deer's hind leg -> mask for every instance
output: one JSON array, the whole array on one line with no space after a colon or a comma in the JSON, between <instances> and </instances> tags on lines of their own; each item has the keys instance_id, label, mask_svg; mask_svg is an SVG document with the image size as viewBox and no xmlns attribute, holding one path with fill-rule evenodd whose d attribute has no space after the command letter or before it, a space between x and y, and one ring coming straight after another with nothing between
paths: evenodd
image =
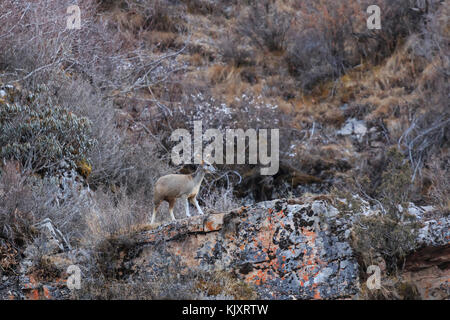
<instances>
[{"instance_id":1,"label":"deer's hind leg","mask_svg":"<svg viewBox=\"0 0 450 320\"><path fill-rule=\"evenodd\" d=\"M175 205L176 199L170 199L166 200L169 202L169 211L172 221L176 221L175 217L173 213L173 210Z\"/></svg>"},{"instance_id":2,"label":"deer's hind leg","mask_svg":"<svg viewBox=\"0 0 450 320\"><path fill-rule=\"evenodd\" d=\"M153 212L151 222L151 224L154 224L155 219L156 215L156 211L157 212L160 205L162 201L158 199L154 201Z\"/></svg>"}]
</instances>

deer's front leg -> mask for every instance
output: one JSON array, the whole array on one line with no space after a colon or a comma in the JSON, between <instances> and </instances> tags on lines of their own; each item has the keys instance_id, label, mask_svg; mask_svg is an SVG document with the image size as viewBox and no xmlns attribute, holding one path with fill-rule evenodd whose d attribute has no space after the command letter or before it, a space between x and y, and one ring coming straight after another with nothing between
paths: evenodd
<instances>
[{"instance_id":1,"label":"deer's front leg","mask_svg":"<svg viewBox=\"0 0 450 320\"><path fill-rule=\"evenodd\" d=\"M191 198L191 203L197 208L198 212L202 215L204 214L198 203L196 198L194 197L195 198Z\"/></svg>"}]
</instances>

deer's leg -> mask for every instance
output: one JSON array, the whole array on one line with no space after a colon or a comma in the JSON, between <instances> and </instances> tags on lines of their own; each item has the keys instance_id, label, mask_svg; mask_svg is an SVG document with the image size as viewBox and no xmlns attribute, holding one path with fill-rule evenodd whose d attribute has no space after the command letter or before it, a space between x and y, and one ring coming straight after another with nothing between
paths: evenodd
<instances>
[{"instance_id":1,"label":"deer's leg","mask_svg":"<svg viewBox=\"0 0 450 320\"><path fill-rule=\"evenodd\" d=\"M191 217L189 210L189 202L187 197L184 198L185 202L186 214L187 217Z\"/></svg>"},{"instance_id":2,"label":"deer's leg","mask_svg":"<svg viewBox=\"0 0 450 320\"><path fill-rule=\"evenodd\" d=\"M167 202L169 202L169 212L172 219L172 221L175 221L176 220L174 215L173 213L173 209L176 201L175 199L171 199Z\"/></svg>"},{"instance_id":3,"label":"deer's leg","mask_svg":"<svg viewBox=\"0 0 450 320\"><path fill-rule=\"evenodd\" d=\"M154 202L153 212L151 222L151 224L154 224L155 219L156 215L156 213L161 203L161 201L157 201L159 202Z\"/></svg>"},{"instance_id":4,"label":"deer's leg","mask_svg":"<svg viewBox=\"0 0 450 320\"><path fill-rule=\"evenodd\" d=\"M197 201L196 197L191 197L193 198L190 198L191 203L197 208L198 212L202 215L204 214Z\"/></svg>"}]
</instances>

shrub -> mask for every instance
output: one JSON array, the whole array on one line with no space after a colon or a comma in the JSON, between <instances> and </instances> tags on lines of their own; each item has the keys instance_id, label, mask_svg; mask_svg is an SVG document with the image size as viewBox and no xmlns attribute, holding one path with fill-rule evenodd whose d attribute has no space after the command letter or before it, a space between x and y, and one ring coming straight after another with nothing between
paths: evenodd
<instances>
[{"instance_id":1,"label":"shrub","mask_svg":"<svg viewBox=\"0 0 450 320\"><path fill-rule=\"evenodd\" d=\"M145 207L140 207L136 200L127 196L125 188L117 190L115 193L97 190L92 199L90 208L83 217L87 226L86 232L83 237L83 241L91 245L96 245L106 239L111 239L117 237L129 236L139 226L145 223L148 218L148 213Z\"/></svg>"},{"instance_id":2,"label":"shrub","mask_svg":"<svg viewBox=\"0 0 450 320\"><path fill-rule=\"evenodd\" d=\"M252 64L252 59L251 57L252 53L250 50L246 50L241 44L241 39L236 36L228 36L219 43L219 49L222 55L224 62L234 65L236 67Z\"/></svg>"},{"instance_id":3,"label":"shrub","mask_svg":"<svg viewBox=\"0 0 450 320\"><path fill-rule=\"evenodd\" d=\"M26 2L11 0L5 0L0 3L0 11L4 13L0 17L0 46L5 49L0 53L0 67L10 79L24 83L31 87L36 86L40 83L45 83L47 79L57 73L61 72L62 66L73 68L88 74L89 70L80 70L80 65L94 65L98 63L97 58L91 55L92 51L97 51L98 46L92 46L90 50L81 46L85 43L89 43L91 39L103 31L96 30L92 23L93 14L95 7L92 1L81 0L77 3L81 8L83 29L79 30L70 30L66 28L68 1L60 0L45 0ZM97 36L96 45L100 42ZM86 32L85 34L79 38L80 34ZM82 38L85 41L76 41Z\"/></svg>"},{"instance_id":4,"label":"shrub","mask_svg":"<svg viewBox=\"0 0 450 320\"><path fill-rule=\"evenodd\" d=\"M277 7L277 2L272 0L264 0L262 1L252 1L248 12L240 17L238 23L238 32L247 37L256 45L261 49L267 49L270 51L279 51L285 49L287 33L291 25L292 18L288 13L284 12Z\"/></svg>"},{"instance_id":5,"label":"shrub","mask_svg":"<svg viewBox=\"0 0 450 320\"><path fill-rule=\"evenodd\" d=\"M152 30L172 32L178 32L184 30L183 22L179 17L172 13L177 11L175 9L168 0L154 0L148 1L129 1L123 2L121 6L115 5L123 11L125 19L119 19L119 22L124 29L128 29L136 34L143 30Z\"/></svg>"},{"instance_id":6,"label":"shrub","mask_svg":"<svg viewBox=\"0 0 450 320\"><path fill-rule=\"evenodd\" d=\"M286 56L286 60L291 73L298 78L303 89L308 91L321 82L337 79L348 70L364 62L379 63L394 51L398 43L412 32L418 29L423 15L411 10L415 1L405 0L393 2L384 0L377 3L380 7L382 15L382 30L368 30L366 23L367 19L366 8L373 3L369 1L339 1L323 0L321 1L306 1L298 4L299 18L289 34L288 40L289 44Z\"/></svg>"},{"instance_id":7,"label":"shrub","mask_svg":"<svg viewBox=\"0 0 450 320\"><path fill-rule=\"evenodd\" d=\"M5 0L0 3L0 11L5 13L0 16L0 47L4 48L0 54L0 68L8 81L21 83L31 90L48 81L70 76L82 77L107 94L116 89L115 95L146 88L157 83L165 82L171 72L181 68L175 59L178 54L156 54L150 50L140 32L146 28L175 29L182 28L178 22L166 21L167 8L153 1L149 8L144 8L136 2L130 2L136 22L126 17L121 21L134 30L132 31L117 32L120 26L117 22L103 23L98 18L98 8L94 1L83 0L78 2L81 9L82 28L78 30L66 29L67 1L59 0L52 1L44 0L28 3L12 0ZM34 29L28 26L40 26Z\"/></svg>"},{"instance_id":8,"label":"shrub","mask_svg":"<svg viewBox=\"0 0 450 320\"><path fill-rule=\"evenodd\" d=\"M393 220L387 216L373 216L371 217L362 217L354 227L354 241L353 245L356 251L361 256L366 267L372 264L377 254L381 254L386 263L388 273L395 273L398 269L398 265L406 256L410 252L415 249L415 245L417 234L417 226L414 224L405 224Z\"/></svg>"},{"instance_id":9,"label":"shrub","mask_svg":"<svg viewBox=\"0 0 450 320\"><path fill-rule=\"evenodd\" d=\"M252 286L237 278L229 272L221 271L214 272L200 272L194 276L194 288L199 298L204 299L212 298L216 297L221 299L248 300L252 300L257 299L258 296L255 290Z\"/></svg>"},{"instance_id":10,"label":"shrub","mask_svg":"<svg viewBox=\"0 0 450 320\"><path fill-rule=\"evenodd\" d=\"M73 292L73 299L86 300L147 300L158 299L155 295L154 288L148 283L146 279L139 279L132 281L127 281L113 280L105 281L97 278L90 281L84 281L81 290L77 290Z\"/></svg>"},{"instance_id":11,"label":"shrub","mask_svg":"<svg viewBox=\"0 0 450 320\"><path fill-rule=\"evenodd\" d=\"M94 261L89 262L90 265L82 265L86 269L82 289L74 292L74 299L160 299L182 300L189 299L193 300L206 299L257 299L257 293L253 287L239 279L234 275L224 271L203 271L196 268L189 268L183 265L178 257L168 252L161 253L164 248L164 244L155 252L151 256L144 269L138 270L130 261L136 254L134 243L128 239L123 238L109 241L96 248Z\"/></svg>"},{"instance_id":12,"label":"shrub","mask_svg":"<svg viewBox=\"0 0 450 320\"><path fill-rule=\"evenodd\" d=\"M240 203L233 194L233 190L232 186L228 186L228 188L222 188L216 187L212 190L205 185L204 185L201 193L199 199L205 203L205 208L210 209L221 212L226 212L233 209L240 207Z\"/></svg>"},{"instance_id":13,"label":"shrub","mask_svg":"<svg viewBox=\"0 0 450 320\"><path fill-rule=\"evenodd\" d=\"M420 293L415 283L410 280L405 281L402 277L397 275L394 275L389 277L383 276L381 278L381 288L377 290L369 289L367 286L366 279L362 279L360 292L359 296L359 300L422 300Z\"/></svg>"},{"instance_id":14,"label":"shrub","mask_svg":"<svg viewBox=\"0 0 450 320\"><path fill-rule=\"evenodd\" d=\"M375 257L379 254L383 257L387 265L388 272L395 273L400 263L415 247L419 225L415 220L415 216L409 216L407 212L413 192L413 185L411 181L411 168L408 161L404 158L403 154L395 148L390 148L386 154L386 163L381 170L379 184L375 189L375 196L377 204L380 205L383 212L378 216L361 217L358 222L354 224L354 245L355 249L362 258L363 262L368 266L372 264ZM364 191L363 195L368 195Z\"/></svg>"},{"instance_id":15,"label":"shrub","mask_svg":"<svg viewBox=\"0 0 450 320\"><path fill-rule=\"evenodd\" d=\"M91 153L93 168L89 180L94 188L100 187L101 185L122 187L126 189L129 194L143 192L148 200L151 199L152 189L154 184L159 177L169 172L170 168L165 160L160 159L155 145L147 141L133 142L128 138L123 136L119 130L109 129L105 126L101 126L99 131L104 132L104 136L100 138L100 143L93 149Z\"/></svg>"},{"instance_id":16,"label":"shrub","mask_svg":"<svg viewBox=\"0 0 450 320\"><path fill-rule=\"evenodd\" d=\"M286 60L288 64L290 72L299 79L301 88L306 91L313 89L318 84L325 79L326 79L338 76L339 72L336 68L336 64L337 62L330 49L323 34L315 30L308 30L295 36L287 50Z\"/></svg>"},{"instance_id":17,"label":"shrub","mask_svg":"<svg viewBox=\"0 0 450 320\"><path fill-rule=\"evenodd\" d=\"M400 205L403 211L407 210L411 197L413 185L411 181L411 174L412 174L410 166L408 162L400 152L395 148L391 148L387 154L387 161L388 163L385 169L381 175L381 183L378 189L378 197L389 215L396 220L403 220L404 216L404 212L400 212L399 207Z\"/></svg>"},{"instance_id":18,"label":"shrub","mask_svg":"<svg viewBox=\"0 0 450 320\"><path fill-rule=\"evenodd\" d=\"M431 200L443 214L447 216L450 215L450 178L449 163L450 159L448 151L438 155L442 158L440 160L437 155L432 157L428 164L425 177L430 180L430 184L429 189L424 191L428 191Z\"/></svg>"},{"instance_id":19,"label":"shrub","mask_svg":"<svg viewBox=\"0 0 450 320\"><path fill-rule=\"evenodd\" d=\"M0 105L0 142L1 148L0 157L4 159L17 160L26 168L31 169L35 172L52 175L59 169L76 169L78 162L88 161L87 156L88 152L95 142L90 135L90 123L88 119L77 116L66 109L56 106L51 107L34 104L30 106L4 103Z\"/></svg>"},{"instance_id":20,"label":"shrub","mask_svg":"<svg viewBox=\"0 0 450 320\"><path fill-rule=\"evenodd\" d=\"M22 172L20 163L7 162L0 170L0 237L15 245L16 249L22 249L24 245L33 242L39 234L34 224L49 218L55 228L59 229L67 240L73 244L79 241L86 228L84 217L90 208L91 204L87 191L80 191L80 183L76 181L76 173L73 171L59 178L53 177L42 178Z\"/></svg>"},{"instance_id":21,"label":"shrub","mask_svg":"<svg viewBox=\"0 0 450 320\"><path fill-rule=\"evenodd\" d=\"M155 278L140 275L124 280L111 279L105 280L98 278L83 282L83 287L79 290L75 290L73 298L87 300L97 299L104 300L121 300L125 299L140 300L221 300L252 300L257 299L257 293L252 287L228 273L222 272L197 272L193 271L188 275L181 276L172 270Z\"/></svg>"},{"instance_id":22,"label":"shrub","mask_svg":"<svg viewBox=\"0 0 450 320\"><path fill-rule=\"evenodd\" d=\"M187 11L192 14L201 14L203 15L212 14L216 13L219 9L219 7L217 3L216 5L216 1L206 0L184 0L187 6Z\"/></svg>"},{"instance_id":23,"label":"shrub","mask_svg":"<svg viewBox=\"0 0 450 320\"><path fill-rule=\"evenodd\" d=\"M0 239L0 276L5 273L14 272L14 270L18 264L18 260L20 259L19 253L10 243L5 241L2 239Z\"/></svg>"},{"instance_id":24,"label":"shrub","mask_svg":"<svg viewBox=\"0 0 450 320\"><path fill-rule=\"evenodd\" d=\"M32 226L35 223L34 210L35 205L32 200L32 191L29 185L26 184L26 178L19 173L19 166L10 162L5 165L1 170L0 183L0 238L7 240L11 244L15 246L15 248L19 248L31 240L36 233Z\"/></svg>"},{"instance_id":25,"label":"shrub","mask_svg":"<svg viewBox=\"0 0 450 320\"><path fill-rule=\"evenodd\" d=\"M355 193L359 194L363 197L371 201L372 204L380 206L380 209L392 219L397 221L402 220L407 217L405 209L409 207L409 203L414 199L414 194L416 186L411 179L412 170L408 161L400 151L396 147L392 147L374 158L352 171L353 177L347 181L346 179L339 184Z\"/></svg>"}]
</instances>

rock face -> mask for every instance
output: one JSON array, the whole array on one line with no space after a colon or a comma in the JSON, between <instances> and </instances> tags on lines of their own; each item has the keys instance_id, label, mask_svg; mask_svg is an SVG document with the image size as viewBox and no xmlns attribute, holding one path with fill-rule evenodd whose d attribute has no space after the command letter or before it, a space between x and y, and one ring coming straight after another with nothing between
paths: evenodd
<instances>
[{"instance_id":1,"label":"rock face","mask_svg":"<svg viewBox=\"0 0 450 320\"><path fill-rule=\"evenodd\" d=\"M128 283L141 279L158 279L167 272L176 276L221 271L233 274L254 288L261 299L353 299L364 298L364 271L358 263L350 243L352 236L352 227L361 216L381 214L363 200L357 211L349 213L341 212L330 204L324 197L316 200L277 200L264 202L227 212L197 216L168 223L152 229L146 228L126 236L126 246L112 244L108 250L117 250L117 257L107 262L107 267L119 271L121 281ZM415 250L406 259L403 270L395 280L407 289L411 283L418 293L413 298L430 299L450 299L450 218L444 217L425 220L427 210L418 206L408 211L418 218L422 226L417 235ZM25 257L19 263L19 274L15 276L0 276L0 299L71 299L71 293L66 284L68 277L66 270L71 265L82 266L92 260L93 248L83 248L71 249L47 227L41 229L49 244L55 241L59 245L46 247L45 263L47 272L43 275L32 263L33 244L24 251ZM382 272L382 282L388 285L394 280ZM401 294L393 297L400 299L406 296Z\"/></svg>"},{"instance_id":2,"label":"rock face","mask_svg":"<svg viewBox=\"0 0 450 320\"><path fill-rule=\"evenodd\" d=\"M434 300L449 299L450 295L450 244L433 247L425 247L418 250L409 257L405 266L405 271L403 277L416 285L420 295L423 299L430 300Z\"/></svg>"},{"instance_id":3,"label":"rock face","mask_svg":"<svg viewBox=\"0 0 450 320\"><path fill-rule=\"evenodd\" d=\"M345 240L343 235L332 233L326 221L326 217L323 213L325 206L321 201L307 204L290 204L284 199L260 203L254 206L226 213L198 216L162 226L157 229L140 233L135 241L144 247L141 253L131 264L145 266L147 261L152 260L152 255L161 254L168 259L173 256L177 256L187 269L197 268L208 271L217 270L224 270L233 272L248 283L255 285L261 297L267 299L332 299L347 298L357 293L359 289L358 267L350 246ZM164 250L160 249L163 242Z\"/></svg>"},{"instance_id":4,"label":"rock face","mask_svg":"<svg viewBox=\"0 0 450 320\"><path fill-rule=\"evenodd\" d=\"M59 230L55 227L50 219L46 219L34 226L41 232L42 239L40 251L42 255L41 262L51 267L47 270L50 274L45 275L39 274L39 271L33 267L33 261L38 254L38 249L35 244L28 245L26 249L23 253L23 259L18 263L17 274L10 276L2 276L0 267L0 299L22 299L33 300L44 299L48 300L59 299L68 299L70 291L66 285L67 274L63 271L70 265L75 263L69 259L70 253L63 251L71 248L69 243ZM0 257L2 256L0 251Z\"/></svg>"}]
</instances>

